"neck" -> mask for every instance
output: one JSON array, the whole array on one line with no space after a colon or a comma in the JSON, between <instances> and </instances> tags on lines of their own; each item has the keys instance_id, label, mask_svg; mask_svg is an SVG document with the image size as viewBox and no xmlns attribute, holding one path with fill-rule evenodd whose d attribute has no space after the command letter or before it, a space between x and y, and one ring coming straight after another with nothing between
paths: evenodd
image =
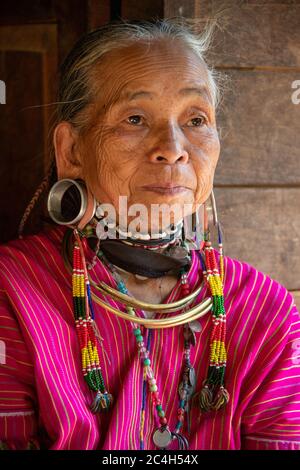
<instances>
[{"instance_id":1,"label":"neck","mask_svg":"<svg viewBox=\"0 0 300 470\"><path fill-rule=\"evenodd\" d=\"M105 217L99 219L95 218L93 224L98 238L103 240L107 238L120 240L130 245L150 249L165 248L181 239L182 234L183 220L179 221L176 225L171 224L166 228L153 233L153 231L144 232L136 231L130 231L120 226L114 221L112 221Z\"/></svg>"},{"instance_id":2,"label":"neck","mask_svg":"<svg viewBox=\"0 0 300 470\"><path fill-rule=\"evenodd\" d=\"M184 245L181 236L182 222L176 227L172 227L172 233L170 232L167 238L153 239L145 240L134 236L129 231L127 239L124 232L120 233L119 227L111 227L109 223L107 226L106 235L105 237L101 231L105 225L103 221L93 220L89 227L85 229L86 234L95 238L95 231L97 237L100 241L100 250L112 264L128 272L145 277L152 278L158 278L168 274L172 276L177 274L178 271L188 267L190 261L188 248ZM115 237L116 234L122 235L122 238ZM112 229L114 230L113 235L108 231ZM160 234L165 237L165 233Z\"/></svg>"},{"instance_id":3,"label":"neck","mask_svg":"<svg viewBox=\"0 0 300 470\"><path fill-rule=\"evenodd\" d=\"M121 269L115 266L115 268L122 278L127 288L131 295L139 300L145 301L149 303L163 303L169 295L175 286L178 281L179 277L178 275L166 275L161 277L155 278L150 278L139 276Z\"/></svg>"}]
</instances>

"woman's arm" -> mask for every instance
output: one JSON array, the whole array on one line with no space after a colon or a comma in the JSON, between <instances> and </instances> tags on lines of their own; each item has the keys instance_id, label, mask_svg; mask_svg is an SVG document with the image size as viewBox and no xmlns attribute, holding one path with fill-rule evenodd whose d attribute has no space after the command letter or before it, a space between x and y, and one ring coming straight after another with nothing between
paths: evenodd
<instances>
[{"instance_id":1,"label":"woman's arm","mask_svg":"<svg viewBox=\"0 0 300 470\"><path fill-rule=\"evenodd\" d=\"M34 388L34 372L32 363L18 324L13 313L13 309L5 292L0 285L0 448L5 449L15 449L19 450L39 448L37 416L36 415L36 398Z\"/></svg>"},{"instance_id":2,"label":"woman's arm","mask_svg":"<svg viewBox=\"0 0 300 470\"><path fill-rule=\"evenodd\" d=\"M241 425L242 441L242 449L259 450L300 450L300 317L291 294L287 294L286 301L292 304L287 318L283 318L282 325L266 339L255 360L255 366L245 388L244 397L247 402L247 396L251 397L244 411Z\"/></svg>"}]
</instances>

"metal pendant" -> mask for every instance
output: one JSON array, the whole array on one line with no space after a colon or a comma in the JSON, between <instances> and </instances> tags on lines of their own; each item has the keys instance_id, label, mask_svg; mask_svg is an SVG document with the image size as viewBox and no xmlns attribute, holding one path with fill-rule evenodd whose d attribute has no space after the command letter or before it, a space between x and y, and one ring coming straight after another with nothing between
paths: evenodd
<instances>
[{"instance_id":1,"label":"metal pendant","mask_svg":"<svg viewBox=\"0 0 300 470\"><path fill-rule=\"evenodd\" d=\"M185 342L192 345L193 346L195 346L196 342L196 336L193 330L192 330L189 326L184 328L184 338Z\"/></svg>"},{"instance_id":2,"label":"metal pendant","mask_svg":"<svg viewBox=\"0 0 300 470\"><path fill-rule=\"evenodd\" d=\"M177 433L172 433L173 435L173 439L176 438L178 442L179 451L180 450L188 450L189 448L189 443L186 437L181 434Z\"/></svg>"},{"instance_id":3,"label":"metal pendant","mask_svg":"<svg viewBox=\"0 0 300 470\"><path fill-rule=\"evenodd\" d=\"M172 438L172 434L168 429L164 429L162 430L159 428L154 431L153 436L153 441L156 447L163 449L167 447L172 442L173 436Z\"/></svg>"},{"instance_id":4,"label":"metal pendant","mask_svg":"<svg viewBox=\"0 0 300 470\"><path fill-rule=\"evenodd\" d=\"M194 332L200 332L202 329L200 322L197 320L195 320L193 321L189 323L188 322L190 329Z\"/></svg>"},{"instance_id":5,"label":"metal pendant","mask_svg":"<svg viewBox=\"0 0 300 470\"><path fill-rule=\"evenodd\" d=\"M181 382L178 388L178 391L180 399L183 400L189 401L191 398L194 392L194 387L191 386L187 383Z\"/></svg>"},{"instance_id":6,"label":"metal pendant","mask_svg":"<svg viewBox=\"0 0 300 470\"><path fill-rule=\"evenodd\" d=\"M189 370L188 377L189 383L193 390L194 390L194 389L196 385L196 373L194 368L192 366Z\"/></svg>"},{"instance_id":7,"label":"metal pendant","mask_svg":"<svg viewBox=\"0 0 300 470\"><path fill-rule=\"evenodd\" d=\"M183 382L182 381L179 385L178 390L179 396L181 400L187 400L188 392L188 384Z\"/></svg>"},{"instance_id":8,"label":"metal pendant","mask_svg":"<svg viewBox=\"0 0 300 470\"><path fill-rule=\"evenodd\" d=\"M185 379L179 384L178 391L180 398L189 401L194 393L196 385L196 373L194 368L190 367L185 373Z\"/></svg>"}]
</instances>

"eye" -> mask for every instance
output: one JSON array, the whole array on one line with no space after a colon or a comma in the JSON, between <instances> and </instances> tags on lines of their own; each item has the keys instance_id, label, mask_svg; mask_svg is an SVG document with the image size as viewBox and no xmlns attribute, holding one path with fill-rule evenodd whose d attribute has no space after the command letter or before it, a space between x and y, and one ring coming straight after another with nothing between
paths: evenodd
<instances>
[{"instance_id":1,"label":"eye","mask_svg":"<svg viewBox=\"0 0 300 470\"><path fill-rule=\"evenodd\" d=\"M189 127L199 127L205 124L206 124L206 118L203 116L200 116L193 118L188 121L188 128ZM191 124L190 126L189 124L190 122Z\"/></svg>"},{"instance_id":2,"label":"eye","mask_svg":"<svg viewBox=\"0 0 300 470\"><path fill-rule=\"evenodd\" d=\"M138 115L131 115L133 116L129 116L126 120L127 123L134 125L141 125L142 123L142 116Z\"/></svg>"}]
</instances>

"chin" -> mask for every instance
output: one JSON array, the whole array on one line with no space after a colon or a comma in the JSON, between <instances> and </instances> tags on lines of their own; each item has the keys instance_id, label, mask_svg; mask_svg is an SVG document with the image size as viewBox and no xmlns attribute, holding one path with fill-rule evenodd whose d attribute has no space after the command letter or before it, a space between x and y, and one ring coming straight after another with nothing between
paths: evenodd
<instances>
[{"instance_id":1,"label":"chin","mask_svg":"<svg viewBox=\"0 0 300 470\"><path fill-rule=\"evenodd\" d=\"M143 202L142 204L146 206L149 216L151 213L151 218L153 222L159 219L160 226L162 217L167 223L170 219L170 223L176 223L180 221L183 217L192 213L193 211L194 200L189 199L183 200L182 198L166 197L161 197L155 198ZM165 224L168 225L168 223Z\"/></svg>"}]
</instances>

